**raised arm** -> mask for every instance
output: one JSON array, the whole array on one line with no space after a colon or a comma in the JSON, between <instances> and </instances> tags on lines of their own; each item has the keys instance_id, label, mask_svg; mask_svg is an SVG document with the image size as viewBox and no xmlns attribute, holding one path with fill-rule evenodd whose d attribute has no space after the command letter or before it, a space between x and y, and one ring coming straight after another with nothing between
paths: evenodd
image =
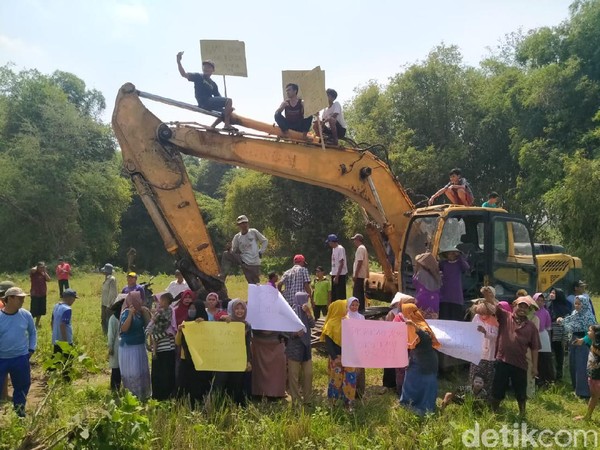
<instances>
[{"instance_id":1,"label":"raised arm","mask_svg":"<svg viewBox=\"0 0 600 450\"><path fill-rule=\"evenodd\" d=\"M189 79L188 76L188 74L183 67L181 62L183 53L185 53L182 51L178 53L176 57L177 61L178 69L181 76L187 79Z\"/></svg>"}]
</instances>

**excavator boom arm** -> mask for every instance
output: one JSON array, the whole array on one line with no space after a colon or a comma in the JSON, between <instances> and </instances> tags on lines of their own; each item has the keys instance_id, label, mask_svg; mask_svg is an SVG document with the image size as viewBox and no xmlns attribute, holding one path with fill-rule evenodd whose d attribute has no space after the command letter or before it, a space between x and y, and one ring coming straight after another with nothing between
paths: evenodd
<instances>
[{"instance_id":1,"label":"excavator boom arm","mask_svg":"<svg viewBox=\"0 0 600 450\"><path fill-rule=\"evenodd\" d=\"M208 280L218 280L219 264L203 221L181 159L180 153L196 156L338 191L359 204L387 236L396 256L401 253L404 233L414 207L401 185L382 161L370 152L350 149L325 148L309 144L281 141L273 137L250 137L242 135L227 135L188 125L175 124L171 126L164 124L143 105L133 84L126 84L119 91L113 115L113 127L122 149L124 167L131 176L161 234L167 250L193 262ZM250 123L248 119L238 118L238 123ZM382 266L390 265L385 261L381 261Z\"/></svg>"}]
</instances>

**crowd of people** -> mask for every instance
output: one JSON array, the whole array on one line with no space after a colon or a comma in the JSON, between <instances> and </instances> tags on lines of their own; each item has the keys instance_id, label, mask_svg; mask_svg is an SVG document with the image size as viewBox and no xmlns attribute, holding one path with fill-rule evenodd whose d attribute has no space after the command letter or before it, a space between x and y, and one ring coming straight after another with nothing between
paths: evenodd
<instances>
[{"instance_id":1,"label":"crowd of people","mask_svg":"<svg viewBox=\"0 0 600 450\"><path fill-rule=\"evenodd\" d=\"M333 402L339 401L350 411L365 390L365 372L363 368L342 366L342 320L364 320L365 302L364 283L368 275L368 253L361 233L350 238L356 247L352 266L336 234L329 234L325 241L331 250L331 266L328 272L320 265L312 278L302 254L293 256L293 265L280 276L270 272L267 284L279 291L306 328L295 333L285 333L274 330L253 330L246 320L247 303L238 299L227 302L212 291L202 298L190 289L179 270L161 295L149 299L135 272L127 272L127 284L118 292L114 266L108 263L99 270L104 276L101 290L100 321L106 340L111 390L127 389L142 400L152 397L161 400L178 397L188 399L194 408L210 394L227 396L242 406L252 397L278 399L290 396L293 402L309 405L313 402L313 369L310 331L321 316L325 317L321 336L328 358L327 397ZM521 415L525 416L527 400L534 396L535 390L562 380L566 352L573 391L581 398L589 399L588 413L582 418L590 418L600 396L600 329L584 282L578 281L569 297L559 288L531 296L521 289L512 303L497 300L494 286L481 287L482 297L474 300L467 312L483 337L480 362L469 367L469 383L443 396L442 409L471 397L475 404L498 409L510 386L514 392ZM384 320L406 323L408 334L409 363L407 367L384 370L383 385L395 388L401 404L420 415L435 411L441 362L440 343L427 321L433 319L466 320L461 275L469 266L457 248L442 249L438 256L428 253L417 255L413 280L415 296L397 293ZM16 412L24 415L26 398L30 383L29 359L37 347L37 328L46 309L47 284L50 280L45 264L40 262L31 271L31 309L23 309L26 291L7 282L0 285L3 292L0 316L0 380L6 391L7 374L12 379L13 401ZM246 370L241 372L212 372L196 370L183 330L190 321L220 321L245 323ZM248 217L243 214L236 219L239 230L223 257L224 280L234 265L239 266L249 284L260 283L262 254L267 250L268 240L258 230L250 227ZM53 308L51 321L54 352L60 353L73 344L72 307L79 295L67 283L72 268L62 259L56 269L62 299ZM347 297L346 282L350 265L354 294Z\"/></svg>"}]
</instances>

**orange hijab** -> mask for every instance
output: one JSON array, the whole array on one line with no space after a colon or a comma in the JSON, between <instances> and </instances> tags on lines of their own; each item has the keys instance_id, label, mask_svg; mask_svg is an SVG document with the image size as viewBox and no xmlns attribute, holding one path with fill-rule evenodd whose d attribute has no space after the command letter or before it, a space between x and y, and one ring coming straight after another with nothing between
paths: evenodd
<instances>
[{"instance_id":1,"label":"orange hijab","mask_svg":"<svg viewBox=\"0 0 600 450\"><path fill-rule=\"evenodd\" d=\"M410 320L418 327L429 334L432 340L432 346L436 349L441 347L441 345L424 318L421 312L415 304L410 303L402 304L402 314L406 320ZM415 329L412 325L407 325L408 333L408 349L414 349L420 341Z\"/></svg>"}]
</instances>

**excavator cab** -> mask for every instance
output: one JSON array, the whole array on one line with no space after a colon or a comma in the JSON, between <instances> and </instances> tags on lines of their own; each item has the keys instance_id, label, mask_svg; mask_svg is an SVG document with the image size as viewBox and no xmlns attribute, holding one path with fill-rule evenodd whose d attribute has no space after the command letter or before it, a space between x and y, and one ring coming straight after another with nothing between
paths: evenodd
<instances>
[{"instance_id":1,"label":"excavator cab","mask_svg":"<svg viewBox=\"0 0 600 450\"><path fill-rule=\"evenodd\" d=\"M509 214L505 210L444 205L440 207L424 208L416 211L409 224L399 270L401 275L400 280L403 292L412 293L416 292L411 280L415 270L414 260L419 253L432 252L437 255L444 250L455 248L460 251L471 267L463 276L463 288L465 301L480 297L479 291L482 285L491 285L495 287L498 299L513 299L517 290L524 289L531 293L536 291L537 271L532 241L524 218Z\"/></svg>"}]
</instances>

